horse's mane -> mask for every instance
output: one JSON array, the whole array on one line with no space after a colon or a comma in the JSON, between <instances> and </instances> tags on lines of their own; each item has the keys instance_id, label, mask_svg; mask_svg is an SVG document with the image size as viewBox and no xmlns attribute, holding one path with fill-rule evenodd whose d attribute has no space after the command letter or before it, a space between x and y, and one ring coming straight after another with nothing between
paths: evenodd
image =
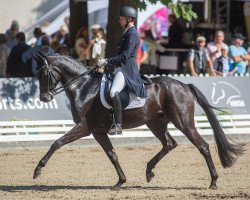
<instances>
[{"instance_id":1,"label":"horse's mane","mask_svg":"<svg viewBox=\"0 0 250 200\"><path fill-rule=\"evenodd\" d=\"M50 61L52 65L56 65L57 66L61 65L66 66L72 70L72 72L74 72L78 74L81 73L83 73L88 70L88 66L84 65L84 63L82 63L73 58L69 56L61 55L53 55L55 56L50 56L52 59Z\"/></svg>"}]
</instances>

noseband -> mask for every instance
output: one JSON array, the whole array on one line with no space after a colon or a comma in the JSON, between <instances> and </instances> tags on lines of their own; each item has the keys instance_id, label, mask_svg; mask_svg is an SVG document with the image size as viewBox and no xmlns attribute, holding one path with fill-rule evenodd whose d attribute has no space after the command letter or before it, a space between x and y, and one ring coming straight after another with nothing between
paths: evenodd
<instances>
[{"instance_id":1,"label":"noseband","mask_svg":"<svg viewBox=\"0 0 250 200\"><path fill-rule=\"evenodd\" d=\"M57 81L56 77L55 76L52 71L51 67L49 67L47 60L43 60L45 61L45 65L43 65L40 69L35 72L37 73L38 75L40 71L44 68L48 69L47 70L47 80L48 80L47 84L47 88L45 88L39 87L42 89L46 89L48 94L49 93L50 93L51 90L53 94L56 94L56 89L54 89L53 80L53 79Z\"/></svg>"},{"instance_id":2,"label":"noseband","mask_svg":"<svg viewBox=\"0 0 250 200\"><path fill-rule=\"evenodd\" d=\"M45 60L45 65L43 65L40 69L35 72L38 74L44 68L48 69L47 70L48 81L47 86L47 93L51 93L49 92L52 91L52 94L55 95L59 94L60 93L66 89L70 87L69 86L76 82L80 77L84 76L89 74L96 69L96 66L92 67L91 67L86 71L83 73L72 79L67 83L57 88L54 88L53 82L53 78L56 82L57 80L52 71L53 68L49 67L47 60ZM45 88L40 88L43 89Z\"/></svg>"}]
</instances>

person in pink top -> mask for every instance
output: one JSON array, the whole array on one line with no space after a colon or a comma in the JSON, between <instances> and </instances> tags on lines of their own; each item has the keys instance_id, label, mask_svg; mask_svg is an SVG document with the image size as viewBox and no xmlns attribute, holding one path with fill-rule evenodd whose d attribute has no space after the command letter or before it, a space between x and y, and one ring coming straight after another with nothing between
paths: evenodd
<instances>
[{"instance_id":1,"label":"person in pink top","mask_svg":"<svg viewBox=\"0 0 250 200\"><path fill-rule=\"evenodd\" d=\"M221 50L222 45L227 45L224 42L225 37L224 32L219 30L220 31L216 31L215 35L214 42L211 42L207 44L207 48L209 56L212 62L213 64L214 62L214 61L222 55Z\"/></svg>"}]
</instances>

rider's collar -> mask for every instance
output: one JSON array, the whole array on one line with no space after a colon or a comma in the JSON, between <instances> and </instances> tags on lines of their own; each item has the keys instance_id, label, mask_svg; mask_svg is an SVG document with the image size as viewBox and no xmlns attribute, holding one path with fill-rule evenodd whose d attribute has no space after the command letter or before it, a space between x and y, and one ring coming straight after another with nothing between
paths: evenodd
<instances>
[{"instance_id":1,"label":"rider's collar","mask_svg":"<svg viewBox=\"0 0 250 200\"><path fill-rule=\"evenodd\" d=\"M135 25L132 25L130 26L125 29L123 34L125 34L127 31L129 29Z\"/></svg>"}]
</instances>

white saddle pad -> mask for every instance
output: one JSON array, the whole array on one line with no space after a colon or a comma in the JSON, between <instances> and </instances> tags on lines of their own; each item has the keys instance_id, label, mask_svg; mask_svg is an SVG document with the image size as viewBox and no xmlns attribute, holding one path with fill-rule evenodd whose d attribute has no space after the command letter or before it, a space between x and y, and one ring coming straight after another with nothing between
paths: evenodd
<instances>
[{"instance_id":1,"label":"white saddle pad","mask_svg":"<svg viewBox=\"0 0 250 200\"><path fill-rule=\"evenodd\" d=\"M146 98L144 98L138 97L133 94L130 93L129 95L130 97L129 105L124 109L128 109L139 108L141 107L145 104ZM105 84L107 79L106 78L106 74L103 74L102 81L101 80L100 97L101 101L104 107L106 107L108 109L112 109L112 106L108 104L105 98L104 91L105 93Z\"/></svg>"}]
</instances>

